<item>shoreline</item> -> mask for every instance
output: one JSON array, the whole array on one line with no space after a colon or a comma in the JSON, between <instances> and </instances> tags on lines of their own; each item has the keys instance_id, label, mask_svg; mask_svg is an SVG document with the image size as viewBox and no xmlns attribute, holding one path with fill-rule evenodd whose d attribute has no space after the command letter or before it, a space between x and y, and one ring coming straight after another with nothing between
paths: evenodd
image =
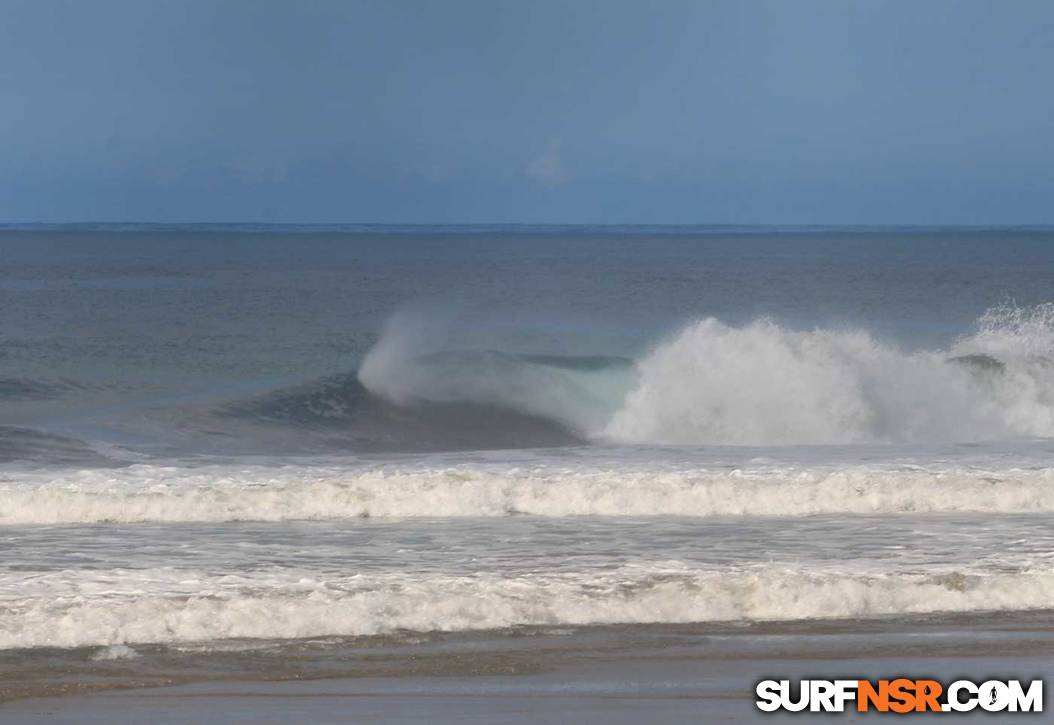
<instances>
[{"instance_id":1,"label":"shoreline","mask_svg":"<svg viewBox=\"0 0 1054 725\"><path fill-rule=\"evenodd\" d=\"M0 718L6 723L105 723L118 716L153 722L225 722L282 712L287 717L370 719L446 722L496 712L493 722L527 722L540 717L635 722L645 716L663 723L701 716L742 722L772 720L753 706L753 683L767 677L918 675L943 679L968 675L1049 679L1054 673L1054 611L1032 611L884 619L676 625L613 625L589 627L536 627L508 630L261 642L230 641L172 647L95 648L0 652Z\"/></svg>"}]
</instances>

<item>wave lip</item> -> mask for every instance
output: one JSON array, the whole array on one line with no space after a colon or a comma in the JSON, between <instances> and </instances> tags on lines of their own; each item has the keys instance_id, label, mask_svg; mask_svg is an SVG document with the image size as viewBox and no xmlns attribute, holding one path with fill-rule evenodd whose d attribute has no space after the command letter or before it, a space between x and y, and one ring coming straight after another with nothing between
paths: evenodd
<instances>
[{"instance_id":1,"label":"wave lip","mask_svg":"<svg viewBox=\"0 0 1054 725\"><path fill-rule=\"evenodd\" d=\"M371 394L399 408L428 403L489 405L550 421L584 440L633 444L738 445L780 446L797 445L977 442L1033 437L1054 438L1054 303L1021 308L1009 303L987 310L969 332L944 349L908 350L877 338L865 329L823 328L796 331L765 318L737 328L710 317L691 323L640 359L538 356L483 350L458 350L444 335L444 324L408 311L394 316L358 371L358 379Z\"/></svg>"},{"instance_id":2,"label":"wave lip","mask_svg":"<svg viewBox=\"0 0 1054 725\"><path fill-rule=\"evenodd\" d=\"M125 572L64 571L32 574L32 581L8 583L18 589L0 603L0 648L107 646L141 643L176 643L238 638L275 639L382 634L396 630L455 631L507 628L526 625L563 625L870 618L937 612L966 612L1054 608L1054 571L1008 572L940 570L924 573L896 572L862 573L841 569L768 564L747 568L697 569L679 562L649 562L602 570L512 576L489 572L468 576L398 573L326 576L291 569L223 575L172 569Z\"/></svg>"},{"instance_id":3,"label":"wave lip","mask_svg":"<svg viewBox=\"0 0 1054 725\"><path fill-rule=\"evenodd\" d=\"M1054 468L991 470L968 468L874 468L858 465L836 469L810 468L638 471L567 469L548 467L453 466L448 468L362 469L304 466L209 466L182 468L138 464L119 469L69 471L63 475L35 471L6 477L0 484L0 524L21 525L114 522L197 522L347 519L366 517L487 517L526 514L545 516L794 516L847 513L994 512L1054 512Z\"/></svg>"}]
</instances>

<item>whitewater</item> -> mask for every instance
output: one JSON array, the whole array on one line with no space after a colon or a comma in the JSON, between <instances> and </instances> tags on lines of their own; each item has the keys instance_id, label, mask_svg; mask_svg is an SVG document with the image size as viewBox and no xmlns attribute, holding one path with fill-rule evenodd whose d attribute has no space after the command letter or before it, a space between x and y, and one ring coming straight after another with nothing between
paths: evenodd
<instances>
[{"instance_id":1,"label":"whitewater","mask_svg":"<svg viewBox=\"0 0 1054 725\"><path fill-rule=\"evenodd\" d=\"M460 233L287 235L196 230L173 234L60 232L41 247L39 237L4 231L13 265L0 268L4 336L0 348L0 651L67 650L80 661L109 663L181 652L265 651L275 643L494 631L521 633L609 625L902 620L909 617L1054 611L1054 301L1054 253L1033 234L893 233L666 234Z\"/></svg>"},{"instance_id":2,"label":"whitewater","mask_svg":"<svg viewBox=\"0 0 1054 725\"><path fill-rule=\"evenodd\" d=\"M281 466L211 465L182 467L133 465L123 469L11 474L0 482L0 524L274 521L424 517L587 516L801 516L844 513L959 512L1037 513L1054 511L1054 468L967 468L943 465L779 466L747 465L719 470L697 468L651 471L597 468L586 461L576 467L467 465L432 468L418 466Z\"/></svg>"},{"instance_id":3,"label":"whitewater","mask_svg":"<svg viewBox=\"0 0 1054 725\"><path fill-rule=\"evenodd\" d=\"M428 323L396 316L358 373L367 388L393 401L460 401L499 404L558 421L589 439L614 442L719 445L766 445L970 441L1054 435L1054 302L1027 308L1006 304L989 309L948 349L907 351L879 341L865 329L790 330L766 318L736 328L712 317L690 323L631 365L611 364L599 370L584 371L552 362L542 364L494 355L461 355L453 360L439 358L420 329Z\"/></svg>"}]
</instances>

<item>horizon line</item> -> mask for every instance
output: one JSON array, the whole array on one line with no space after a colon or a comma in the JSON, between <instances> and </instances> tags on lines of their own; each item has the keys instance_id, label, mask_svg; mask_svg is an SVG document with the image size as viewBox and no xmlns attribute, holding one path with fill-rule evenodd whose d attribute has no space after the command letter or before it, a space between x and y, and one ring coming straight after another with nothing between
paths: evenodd
<instances>
[{"instance_id":1,"label":"horizon line","mask_svg":"<svg viewBox=\"0 0 1054 725\"><path fill-rule=\"evenodd\" d=\"M310 233L317 232L374 233L459 232L518 231L522 233L540 233L566 231L591 232L693 232L697 233L744 232L808 232L959 231L971 232L1002 231L1054 231L1054 223L932 224L782 224L702 223L571 223L479 222L456 223L326 222L233 222L72 221L68 222L0 222L0 231L99 231L122 232L148 231L163 232L196 231L256 232L277 231Z\"/></svg>"}]
</instances>

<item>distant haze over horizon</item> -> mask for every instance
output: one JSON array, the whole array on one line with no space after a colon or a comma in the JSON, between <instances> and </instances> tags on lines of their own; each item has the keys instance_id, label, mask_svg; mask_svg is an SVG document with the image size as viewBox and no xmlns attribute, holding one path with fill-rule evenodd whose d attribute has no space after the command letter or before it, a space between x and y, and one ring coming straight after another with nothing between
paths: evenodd
<instances>
[{"instance_id":1,"label":"distant haze over horizon","mask_svg":"<svg viewBox=\"0 0 1054 725\"><path fill-rule=\"evenodd\" d=\"M536 234L580 233L704 235L739 234L805 234L830 232L871 233L956 233L980 233L995 232L1046 233L1054 231L1054 224L925 225L881 224L877 225L855 224L828 225L822 224L624 224L570 223L562 224L540 223L435 223L253 222L197 221L177 222L128 221L75 221L71 222L0 222L0 231L143 232L213 232L336 233L365 234L407 233L411 234L497 232Z\"/></svg>"},{"instance_id":2,"label":"distant haze over horizon","mask_svg":"<svg viewBox=\"0 0 1054 725\"><path fill-rule=\"evenodd\" d=\"M0 224L62 223L432 225L934 226L1042 226L1054 224L1054 99L1047 89L1054 74L1054 4L1030 0L1007 3L973 0L777 1L555 2L455 0L445 3L363 1L175 0L171 2L0 0L0 139Z\"/></svg>"}]
</instances>

